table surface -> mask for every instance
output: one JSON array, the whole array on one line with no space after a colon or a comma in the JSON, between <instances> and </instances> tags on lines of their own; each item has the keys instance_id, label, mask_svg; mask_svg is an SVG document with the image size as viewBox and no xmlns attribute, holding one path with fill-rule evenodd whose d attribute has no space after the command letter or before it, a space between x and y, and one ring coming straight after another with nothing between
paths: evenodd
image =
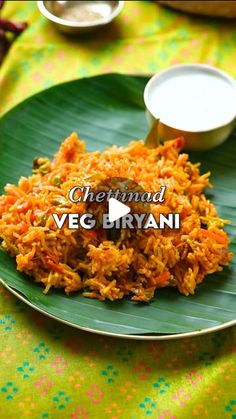
<instances>
[{"instance_id":1,"label":"table surface","mask_svg":"<svg viewBox=\"0 0 236 419\"><path fill-rule=\"evenodd\" d=\"M236 327L201 337L165 342L144 342L102 337L79 331L56 322L38 313L19 301L4 289L0 287L0 417L4 419L20 417L41 418L84 418L135 419L149 417L164 419L199 417L236 419L236 368L235 364L236 344ZM35 1L10 1L3 10L3 17L29 21L29 27L15 42L0 69L0 113L2 114L29 95L60 82L101 73L113 72L128 73L153 73L174 64L192 62L212 63L236 77L236 27L234 22L192 17L163 8L154 2L128 1L113 30L107 28L102 34L85 38L67 38L57 32L55 28L39 14Z\"/></svg>"}]
</instances>

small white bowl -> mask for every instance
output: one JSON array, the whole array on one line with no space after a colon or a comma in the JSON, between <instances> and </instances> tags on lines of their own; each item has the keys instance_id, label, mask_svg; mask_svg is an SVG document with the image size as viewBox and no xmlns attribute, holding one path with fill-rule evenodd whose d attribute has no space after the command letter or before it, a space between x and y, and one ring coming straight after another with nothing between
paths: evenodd
<instances>
[{"instance_id":1,"label":"small white bowl","mask_svg":"<svg viewBox=\"0 0 236 419\"><path fill-rule=\"evenodd\" d=\"M156 136L157 134L157 140L167 140L175 138L179 136L184 136L185 140L185 149L190 150L207 150L223 143L232 132L236 126L236 83L234 79L224 72L214 67L203 64L184 64L171 67L153 76L146 85L144 93L144 99L150 124L153 125L154 121L158 120Z\"/></svg>"},{"instance_id":2,"label":"small white bowl","mask_svg":"<svg viewBox=\"0 0 236 419\"><path fill-rule=\"evenodd\" d=\"M87 32L94 30L109 24L116 18L123 8L125 1L108 1L104 0L96 1L74 1L37 1L38 7L42 15L55 24L60 31L70 35Z\"/></svg>"}]
</instances>

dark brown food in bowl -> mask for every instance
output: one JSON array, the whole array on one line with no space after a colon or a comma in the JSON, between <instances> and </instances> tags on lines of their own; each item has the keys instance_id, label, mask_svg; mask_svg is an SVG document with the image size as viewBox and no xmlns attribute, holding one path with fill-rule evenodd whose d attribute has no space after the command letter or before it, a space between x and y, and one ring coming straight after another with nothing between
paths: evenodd
<instances>
[{"instance_id":1,"label":"dark brown food in bowl","mask_svg":"<svg viewBox=\"0 0 236 419\"><path fill-rule=\"evenodd\" d=\"M161 0L158 2L165 6L167 6L179 10L190 13L201 15L216 17L232 18L236 18L236 1L168 1Z\"/></svg>"}]
</instances>

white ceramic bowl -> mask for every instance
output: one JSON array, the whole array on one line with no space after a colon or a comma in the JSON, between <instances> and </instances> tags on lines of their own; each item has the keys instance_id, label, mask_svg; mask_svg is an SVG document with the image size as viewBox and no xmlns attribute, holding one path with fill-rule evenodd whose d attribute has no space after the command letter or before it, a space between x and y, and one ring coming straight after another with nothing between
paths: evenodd
<instances>
[{"instance_id":1,"label":"white ceramic bowl","mask_svg":"<svg viewBox=\"0 0 236 419\"><path fill-rule=\"evenodd\" d=\"M158 120L156 136L158 141L159 139L167 140L175 138L179 136L184 136L185 140L185 149L190 150L205 150L210 149L223 143L232 132L236 126L236 83L234 79L224 72L214 67L203 64L184 64L171 67L153 76L146 85L144 93L144 100L150 125L153 125L154 120Z\"/></svg>"}]
</instances>

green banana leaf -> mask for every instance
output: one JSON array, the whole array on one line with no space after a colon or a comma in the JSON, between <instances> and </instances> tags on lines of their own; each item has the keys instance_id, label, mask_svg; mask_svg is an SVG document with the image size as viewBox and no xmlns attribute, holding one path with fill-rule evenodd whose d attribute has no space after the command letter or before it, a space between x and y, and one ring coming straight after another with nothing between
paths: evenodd
<instances>
[{"instance_id":1,"label":"green banana leaf","mask_svg":"<svg viewBox=\"0 0 236 419\"><path fill-rule=\"evenodd\" d=\"M0 183L1 193L6 183L16 182L21 175L30 175L32 168L32 161L35 156L53 156L66 136L73 131L78 131L80 138L86 140L87 150L103 149L110 144L127 144L130 140L144 138L148 131L143 100L143 90L148 78L113 74L109 74L70 82L55 86L26 100L7 113L0 121ZM5 284L20 293L28 301L43 312L74 325L95 331L129 335L175 334L198 331L234 323L236 318L236 271L235 260L221 272L207 277L203 284L199 285L194 296L186 297L180 295L176 289L169 288L159 290L150 305L132 302L127 299L113 302L103 302L85 298L79 293L68 296L59 291L52 291L44 296L42 287L30 278L16 271L15 262L8 254L0 250L0 276ZM192 160L201 162L203 171L211 170L214 187L209 196L217 206L221 217L231 220L231 225L226 228L231 237L231 248L235 253L236 245L236 139L233 135L227 142L212 151L191 155Z\"/></svg>"}]
</instances>

